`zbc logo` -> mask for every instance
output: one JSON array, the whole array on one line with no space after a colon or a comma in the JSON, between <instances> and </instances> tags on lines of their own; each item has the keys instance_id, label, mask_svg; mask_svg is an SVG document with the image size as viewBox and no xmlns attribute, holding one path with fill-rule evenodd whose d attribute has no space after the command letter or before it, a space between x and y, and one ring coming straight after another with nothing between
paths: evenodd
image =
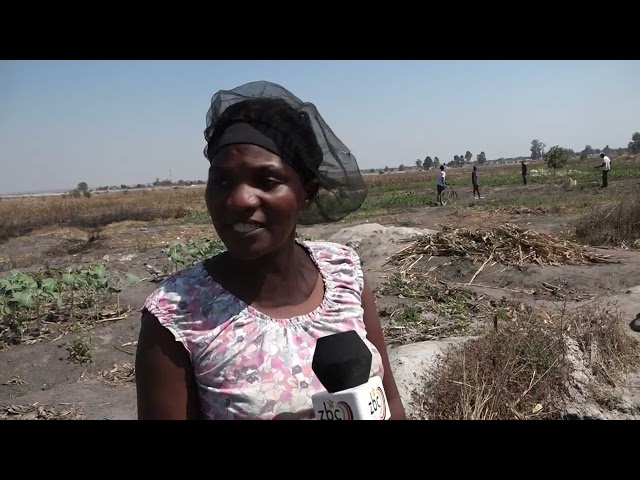
<instances>
[{"instance_id":1,"label":"zbc logo","mask_svg":"<svg viewBox=\"0 0 640 480\"><path fill-rule=\"evenodd\" d=\"M384 399L384 394L380 387L376 387L371 390L370 395L369 408L370 406L370 415L375 418L384 419L386 415L386 405Z\"/></svg>"},{"instance_id":2,"label":"zbc logo","mask_svg":"<svg viewBox=\"0 0 640 480\"><path fill-rule=\"evenodd\" d=\"M324 401L322 409L318 411L320 415L320 420L353 420L353 413L349 405L342 401L335 403L331 401Z\"/></svg>"}]
</instances>

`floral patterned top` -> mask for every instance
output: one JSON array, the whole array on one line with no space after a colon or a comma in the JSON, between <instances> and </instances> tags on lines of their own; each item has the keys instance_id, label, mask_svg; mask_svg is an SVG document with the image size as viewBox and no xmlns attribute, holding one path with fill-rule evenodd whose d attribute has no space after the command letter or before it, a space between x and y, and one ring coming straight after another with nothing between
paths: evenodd
<instances>
[{"instance_id":1,"label":"floral patterned top","mask_svg":"<svg viewBox=\"0 0 640 480\"><path fill-rule=\"evenodd\" d=\"M349 330L356 330L373 353L370 376L383 376L383 367L379 351L366 338L361 297L364 280L360 259L353 249L335 242L297 242L306 248L324 280L324 296L320 305L311 313L286 319L269 317L237 298L210 277L202 262L178 272L165 279L146 300L144 307L158 319L188 351L196 376L202 413L204 419L314 419L311 395L324 389L311 368L315 345L318 337Z\"/></svg>"}]
</instances>

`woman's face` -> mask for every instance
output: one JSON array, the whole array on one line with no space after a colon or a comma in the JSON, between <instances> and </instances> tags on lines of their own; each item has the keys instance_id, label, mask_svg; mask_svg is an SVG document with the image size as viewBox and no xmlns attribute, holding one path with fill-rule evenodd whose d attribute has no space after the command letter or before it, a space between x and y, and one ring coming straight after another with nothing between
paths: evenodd
<instances>
[{"instance_id":1,"label":"woman's face","mask_svg":"<svg viewBox=\"0 0 640 480\"><path fill-rule=\"evenodd\" d=\"M224 147L216 155L210 167L206 193L206 203L216 231L232 256L242 260L253 260L276 251L290 240L295 229L300 211L307 205L311 197L307 194L300 178L296 172L278 156L260 147L247 144L237 144Z\"/></svg>"}]
</instances>

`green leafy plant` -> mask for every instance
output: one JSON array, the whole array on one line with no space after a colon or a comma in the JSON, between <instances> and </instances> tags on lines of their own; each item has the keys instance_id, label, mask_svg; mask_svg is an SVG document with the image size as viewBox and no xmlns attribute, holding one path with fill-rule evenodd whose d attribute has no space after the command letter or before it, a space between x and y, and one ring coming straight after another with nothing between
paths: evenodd
<instances>
[{"instance_id":1,"label":"green leafy plant","mask_svg":"<svg viewBox=\"0 0 640 480\"><path fill-rule=\"evenodd\" d=\"M173 241L162 251L172 263L172 267L174 271L185 267L191 266L200 261L207 259L220 253L227 249L219 239L209 239L201 241L193 240L186 242Z\"/></svg>"},{"instance_id":2,"label":"green leafy plant","mask_svg":"<svg viewBox=\"0 0 640 480\"><path fill-rule=\"evenodd\" d=\"M106 317L119 317L123 312L119 303L119 293L123 285L141 281L136 275L128 273L122 278L110 276L104 264L74 266L63 270L53 271L47 268L30 275L22 271L14 270L7 275L0 278L0 345L39 341L45 338L55 330L73 331L87 323L91 324ZM117 307L113 308L115 302Z\"/></svg>"}]
</instances>

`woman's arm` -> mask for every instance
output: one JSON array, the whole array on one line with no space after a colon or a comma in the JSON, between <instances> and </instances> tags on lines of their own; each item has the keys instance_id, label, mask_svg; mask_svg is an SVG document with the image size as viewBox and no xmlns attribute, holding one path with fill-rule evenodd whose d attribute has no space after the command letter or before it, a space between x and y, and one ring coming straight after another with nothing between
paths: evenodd
<instances>
[{"instance_id":1,"label":"woman's arm","mask_svg":"<svg viewBox=\"0 0 640 480\"><path fill-rule=\"evenodd\" d=\"M173 336L169 331L162 326L154 315L145 310L142 317L135 361L135 370L137 394L138 420L188 420L200 418L200 411L196 381L188 352Z\"/></svg>"},{"instance_id":2,"label":"woman's arm","mask_svg":"<svg viewBox=\"0 0 640 480\"><path fill-rule=\"evenodd\" d=\"M391 368L384 338L373 294L365 280L362 297L362 303L364 310L364 321L367 332L367 339L377 348L381 355L384 371L383 385L388 402L391 414L390 420L402 420L406 419L406 415Z\"/></svg>"}]
</instances>

